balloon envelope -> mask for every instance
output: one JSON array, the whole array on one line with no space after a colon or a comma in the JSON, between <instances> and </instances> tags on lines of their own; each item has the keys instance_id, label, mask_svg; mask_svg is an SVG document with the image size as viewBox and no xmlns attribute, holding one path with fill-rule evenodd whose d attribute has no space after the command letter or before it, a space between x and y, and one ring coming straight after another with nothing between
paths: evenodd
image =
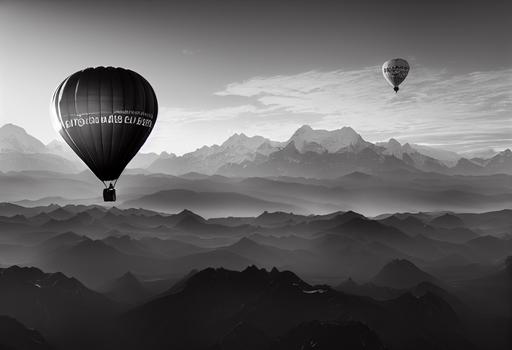
<instances>
[{"instance_id":1,"label":"balloon envelope","mask_svg":"<svg viewBox=\"0 0 512 350\"><path fill-rule=\"evenodd\" d=\"M105 67L88 68L75 73L63 81L58 87L53 96L52 104L59 127L59 132L66 142L101 181L113 181L118 179L125 167L136 154L144 143L154 127L157 118L158 106L155 92L149 83L140 75L133 71L121 68Z\"/></svg>"},{"instance_id":2,"label":"balloon envelope","mask_svg":"<svg viewBox=\"0 0 512 350\"><path fill-rule=\"evenodd\" d=\"M387 61L383 64L382 68L382 72L386 81L398 91L398 86L404 81L407 76L410 69L408 62L405 60L400 58L396 58Z\"/></svg>"}]
</instances>

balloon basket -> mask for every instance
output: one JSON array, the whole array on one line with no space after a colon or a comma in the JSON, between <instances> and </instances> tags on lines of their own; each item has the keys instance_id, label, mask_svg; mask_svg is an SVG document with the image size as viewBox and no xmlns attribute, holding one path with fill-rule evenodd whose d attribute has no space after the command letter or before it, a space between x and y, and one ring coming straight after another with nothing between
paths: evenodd
<instances>
[{"instance_id":1,"label":"balloon basket","mask_svg":"<svg viewBox=\"0 0 512 350\"><path fill-rule=\"evenodd\" d=\"M114 188L105 188L103 191L103 198L105 202L115 202L116 200L116 192Z\"/></svg>"}]
</instances>

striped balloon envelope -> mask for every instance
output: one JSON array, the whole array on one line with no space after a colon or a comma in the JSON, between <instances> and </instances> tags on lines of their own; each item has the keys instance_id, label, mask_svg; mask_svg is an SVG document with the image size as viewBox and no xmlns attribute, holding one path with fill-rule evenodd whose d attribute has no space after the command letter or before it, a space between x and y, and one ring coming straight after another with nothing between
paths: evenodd
<instances>
[{"instance_id":1,"label":"striped balloon envelope","mask_svg":"<svg viewBox=\"0 0 512 350\"><path fill-rule=\"evenodd\" d=\"M100 180L104 183L106 188L113 189L119 177L131 159L135 156L150 134L157 120L158 108L157 98L153 89L147 80L137 73L127 69L110 67L97 67L84 69L69 76L59 85L53 96L51 108L54 113L55 123L58 131L65 141Z\"/></svg>"}]
</instances>

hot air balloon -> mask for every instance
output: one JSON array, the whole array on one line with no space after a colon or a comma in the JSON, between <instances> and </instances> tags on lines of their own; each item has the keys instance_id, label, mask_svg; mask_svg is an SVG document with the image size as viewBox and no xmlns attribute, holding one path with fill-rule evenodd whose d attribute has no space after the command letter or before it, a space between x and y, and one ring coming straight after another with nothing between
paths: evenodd
<instances>
[{"instance_id":1,"label":"hot air balloon","mask_svg":"<svg viewBox=\"0 0 512 350\"><path fill-rule=\"evenodd\" d=\"M53 96L51 108L60 134L66 142L105 186L103 193L105 201L116 201L115 186L119 177L131 159L135 156L150 134L157 119L158 107L156 95L150 84L141 75L128 69L109 67L98 67L84 69L69 76L59 85Z\"/></svg>"},{"instance_id":2,"label":"hot air balloon","mask_svg":"<svg viewBox=\"0 0 512 350\"><path fill-rule=\"evenodd\" d=\"M399 89L399 85L404 81L407 76L410 69L408 62L405 60L400 58L396 58L387 61L383 64L382 68L382 72L384 77L391 86L393 86L395 93L397 93Z\"/></svg>"}]
</instances>

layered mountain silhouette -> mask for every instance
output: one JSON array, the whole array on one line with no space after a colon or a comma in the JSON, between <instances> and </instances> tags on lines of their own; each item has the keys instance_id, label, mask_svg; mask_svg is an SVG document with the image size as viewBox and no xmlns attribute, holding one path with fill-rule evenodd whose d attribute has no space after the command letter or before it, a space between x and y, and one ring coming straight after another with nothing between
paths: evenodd
<instances>
[{"instance_id":1,"label":"layered mountain silhouette","mask_svg":"<svg viewBox=\"0 0 512 350\"><path fill-rule=\"evenodd\" d=\"M214 173L216 169L225 164L232 163L238 163L250 160L254 160L260 157L264 157L277 150L280 143L269 140L260 136L249 137L242 133L232 136L219 146L215 145L210 147L205 146L191 153L188 153L181 157L161 157L152 163L149 167L149 171L177 174L183 174L191 172L196 172L208 174Z\"/></svg>"},{"instance_id":2,"label":"layered mountain silhouette","mask_svg":"<svg viewBox=\"0 0 512 350\"><path fill-rule=\"evenodd\" d=\"M358 171L373 173L392 170L415 169L420 171L468 175L472 169L475 175L499 173L510 173L510 161L507 151L501 152L489 159L485 159L473 169L462 166L468 162L476 164L474 160L466 159L454 152L413 144L401 144L395 139L374 144L366 141L350 127L329 131L325 130L316 130L306 125L301 127L285 142L273 142L260 136L248 137L243 134L235 134L220 146L204 147L180 157L175 157L158 160L148 170L174 174L182 174L192 171L209 174L218 173L231 176L310 176L322 178L330 178ZM399 161L394 161L388 157L394 158Z\"/></svg>"},{"instance_id":3,"label":"layered mountain silhouette","mask_svg":"<svg viewBox=\"0 0 512 350\"><path fill-rule=\"evenodd\" d=\"M395 259L384 266L372 280L377 285L395 288L409 288L424 282L439 283L439 281L433 276L423 271L410 262L404 259Z\"/></svg>"},{"instance_id":4,"label":"layered mountain silhouette","mask_svg":"<svg viewBox=\"0 0 512 350\"><path fill-rule=\"evenodd\" d=\"M46 153L46 146L40 141L36 138L28 134L24 129L13 124L4 124L0 129L0 151L2 152L11 151L15 152L40 153Z\"/></svg>"},{"instance_id":5,"label":"layered mountain silhouette","mask_svg":"<svg viewBox=\"0 0 512 350\"><path fill-rule=\"evenodd\" d=\"M337 292L326 286L311 286L292 273L274 269L270 271L250 267L240 272L218 269L206 269L190 277L179 291L156 299L127 313L123 318L121 327L128 336L124 339L119 339L125 348L140 348L141 344L152 348L197 349L217 345L217 349L230 344L250 344L241 339L243 334L248 340L256 338L259 344L264 344L269 339L280 340L285 348L294 349L301 344L306 345L311 340L315 340L325 348L330 348L354 343L361 346L356 335L362 336L371 348L382 348L379 338L387 345L396 349L416 348L425 349L435 349L438 345L448 342L455 348L462 348L470 343L459 334L459 322L452 308L440 298L430 293L418 298L409 294L384 302L380 302ZM364 322L370 329L358 324L346 324L347 320ZM352 336L341 337L341 334L352 332ZM447 326L452 332L445 332ZM313 321L329 322L328 324Z\"/></svg>"},{"instance_id":6,"label":"layered mountain silhouette","mask_svg":"<svg viewBox=\"0 0 512 350\"><path fill-rule=\"evenodd\" d=\"M0 171L6 172L10 171L33 170L41 170L52 171L57 170L68 173L74 173L79 170L79 166L73 162L55 153L52 153L52 149L45 146L41 141L30 135L23 129L12 124L6 124L0 127Z\"/></svg>"},{"instance_id":7,"label":"layered mountain silhouette","mask_svg":"<svg viewBox=\"0 0 512 350\"><path fill-rule=\"evenodd\" d=\"M377 285L374 282L358 283L351 278L349 278L344 281L335 287L335 289L344 292L344 293L370 297L377 300L387 300L395 298L405 293L408 289L400 289L389 287Z\"/></svg>"},{"instance_id":8,"label":"layered mountain silhouette","mask_svg":"<svg viewBox=\"0 0 512 350\"><path fill-rule=\"evenodd\" d=\"M137 155L128 167L154 173L164 173L178 175L193 172L208 174L222 174L232 176L310 176L322 178L332 178L356 171L372 173L394 170L413 170L446 174L479 175L505 173L512 173L512 152L508 150L494 154L489 154L489 158L465 158L453 152L421 145L407 143L403 145L394 139L384 142L373 143L366 141L355 131L349 127L333 130L317 130L305 125L299 128L286 142L273 141L260 136L247 136L242 133L233 135L220 145L205 146L182 156L178 156L164 152L159 155L155 153ZM0 128L0 143L1 171L42 170L74 173L85 168L62 142L54 141L46 146L21 128L11 124L7 124Z\"/></svg>"},{"instance_id":9,"label":"layered mountain silhouette","mask_svg":"<svg viewBox=\"0 0 512 350\"><path fill-rule=\"evenodd\" d=\"M269 349L330 348L440 349L506 349L510 287L507 259L512 253L510 210L467 213L448 211L390 213L373 217L351 210L336 210L319 214L303 214L291 211L264 211L255 215L208 217L189 209L169 213L141 208L77 204L32 206L4 203L0 207L0 263L5 266L19 265L0 269L0 313L13 318L29 331L12 331L30 344L31 339L42 339L53 348L102 349L160 348L187 349L226 349L259 347ZM292 193L315 199L315 195L350 196L346 190L326 186L327 180L303 179L233 179L192 174L187 177L154 176L159 185L177 183L181 186L215 181L217 192L224 192L222 186L264 188L282 200ZM356 173L331 182L363 183L368 187L368 177ZM127 186L131 186L141 175L128 175Z\"/></svg>"},{"instance_id":10,"label":"layered mountain silhouette","mask_svg":"<svg viewBox=\"0 0 512 350\"><path fill-rule=\"evenodd\" d=\"M325 152L334 153L346 148L355 149L360 149L373 146L365 140L350 127L344 127L340 129L331 131L325 130L315 130L308 125L304 125L297 130L290 138L287 143L293 142L296 147L300 152L315 151L318 153L323 153Z\"/></svg>"},{"instance_id":11,"label":"layered mountain silhouette","mask_svg":"<svg viewBox=\"0 0 512 350\"><path fill-rule=\"evenodd\" d=\"M102 286L103 293L113 300L122 303L133 305L143 302L145 299L149 298L150 294L148 290L143 285L131 272L128 272L123 275Z\"/></svg>"},{"instance_id":12,"label":"layered mountain silhouette","mask_svg":"<svg viewBox=\"0 0 512 350\"><path fill-rule=\"evenodd\" d=\"M155 257L150 257L126 254L99 240L94 240L88 239L68 247L63 247L49 254L43 255L33 262L48 271L60 271L77 277L87 285L94 287L99 287L108 281L122 274L127 270L134 270L143 273L150 271L156 273L171 270L165 268L166 262Z\"/></svg>"},{"instance_id":13,"label":"layered mountain silhouette","mask_svg":"<svg viewBox=\"0 0 512 350\"><path fill-rule=\"evenodd\" d=\"M191 270L209 267L226 267L238 269L253 263L263 267L287 268L306 275L322 276L324 271L329 271L333 278L321 277L322 282L339 283L335 276L351 276L358 279L368 279L376 275L384 264L394 259L404 259L439 272L440 267L448 265L461 269L468 264L495 264L511 254L512 240L505 233L510 226L509 210L476 214L442 213L405 213L373 218L351 211L330 213L322 215L304 215L281 212L265 212L257 216L205 218L187 209L173 215L143 209L123 209L92 206L47 206L27 208L19 206L3 205L4 216L0 215L0 263L34 265L53 272L60 271L77 278L88 286L98 288L130 271L137 276L145 276L149 279L174 279ZM24 215L13 214L16 210ZM466 269L471 276L471 268Z\"/></svg>"},{"instance_id":14,"label":"layered mountain silhouette","mask_svg":"<svg viewBox=\"0 0 512 350\"><path fill-rule=\"evenodd\" d=\"M476 172L457 171L456 154L413 144L401 144L394 139L381 143L369 143L349 127L328 131L305 126L300 128L286 142L276 142L257 136L235 135L219 146L205 147L181 156L170 154L139 154L118 184L118 206L125 208L138 207L173 213L189 209L205 217L244 216L257 216L266 210L311 214L322 214L351 210L369 215L409 211L437 211L480 212L498 210L512 205L512 196L509 185L510 152L502 151L487 159L482 158L467 160L478 167ZM2 147L0 157L23 157L23 162L11 165L11 161L0 164L0 196L2 200L28 207L75 204L89 205L102 202L101 189L95 176L83 167L71 170L65 164L77 164L76 156L70 155L67 146L57 142L44 145L20 128L12 125L5 125L1 131ZM471 236L466 227L453 227L453 241L458 243ZM66 213L53 216L56 221L64 221ZM45 230L60 230L49 223ZM158 163L158 170L152 167ZM37 166L44 161L45 166ZM71 229L78 234L84 233Z\"/></svg>"},{"instance_id":15,"label":"layered mountain silhouette","mask_svg":"<svg viewBox=\"0 0 512 350\"><path fill-rule=\"evenodd\" d=\"M450 170L451 173L467 175L473 175L492 174L503 173L510 174L511 170L512 151L509 148L487 159L477 158L468 159L462 158L458 161L455 167Z\"/></svg>"},{"instance_id":16,"label":"layered mountain silhouette","mask_svg":"<svg viewBox=\"0 0 512 350\"><path fill-rule=\"evenodd\" d=\"M118 308L115 304L105 297L88 289L76 279L67 277L61 273L45 273L36 268L14 266L0 270L0 314L7 315L16 319L29 328L33 328L40 332L48 342L64 346L85 349L90 345L90 340L97 337L103 332L102 327L106 326L112 319Z\"/></svg>"},{"instance_id":17,"label":"layered mountain silhouette","mask_svg":"<svg viewBox=\"0 0 512 350\"><path fill-rule=\"evenodd\" d=\"M241 194L226 192L197 192L186 190L168 190L162 191L125 202L124 207L141 207L157 211L176 211L185 207L195 211L201 212L208 216L213 216L222 211L231 211L234 216L247 216L267 210L276 210L301 211L299 207L288 204L267 201Z\"/></svg>"}]
</instances>

